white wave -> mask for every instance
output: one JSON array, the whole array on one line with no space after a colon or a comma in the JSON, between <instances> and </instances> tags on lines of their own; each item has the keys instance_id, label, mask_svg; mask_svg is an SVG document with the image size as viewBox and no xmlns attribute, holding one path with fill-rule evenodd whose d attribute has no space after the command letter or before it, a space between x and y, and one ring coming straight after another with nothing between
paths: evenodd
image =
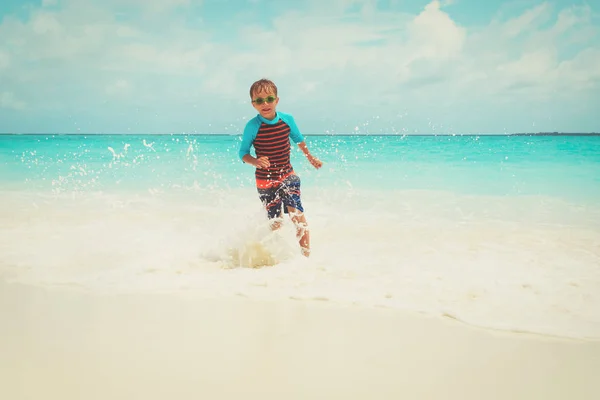
<instances>
[{"instance_id":1,"label":"white wave","mask_svg":"<svg viewBox=\"0 0 600 400\"><path fill-rule=\"evenodd\" d=\"M270 231L253 188L217 191L197 188L189 191L142 194L121 193L41 196L23 193L3 193L0 210L0 273L12 279L40 285L69 285L93 291L162 291L191 293L204 296L236 296L327 301L408 309L435 315L445 315L478 326L575 337L600 337L600 208L572 204L550 198L534 197L470 197L434 192L374 192L350 190L336 192L307 188L302 190L311 234L312 254L309 260L301 256L292 225L288 220L280 231Z\"/></svg>"}]
</instances>

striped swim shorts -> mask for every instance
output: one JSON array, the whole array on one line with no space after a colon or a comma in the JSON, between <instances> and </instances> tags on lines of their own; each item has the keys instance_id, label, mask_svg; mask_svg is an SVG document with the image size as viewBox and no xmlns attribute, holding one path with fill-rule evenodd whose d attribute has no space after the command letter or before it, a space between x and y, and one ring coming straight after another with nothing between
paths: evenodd
<instances>
[{"instance_id":1,"label":"striped swim shorts","mask_svg":"<svg viewBox=\"0 0 600 400\"><path fill-rule=\"evenodd\" d=\"M282 217L281 210L283 204L284 213L288 213L287 206L292 207L303 213L304 211L300 197L300 179L296 174L292 174L283 179L280 183L267 188L257 188L261 202L265 207L267 211L269 220L270 219Z\"/></svg>"}]
</instances>

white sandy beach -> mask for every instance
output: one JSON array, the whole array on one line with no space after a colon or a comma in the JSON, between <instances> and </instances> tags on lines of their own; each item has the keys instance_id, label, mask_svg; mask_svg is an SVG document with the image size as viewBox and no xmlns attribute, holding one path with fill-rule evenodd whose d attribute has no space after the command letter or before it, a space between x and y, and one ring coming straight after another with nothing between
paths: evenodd
<instances>
[{"instance_id":1,"label":"white sandy beach","mask_svg":"<svg viewBox=\"0 0 600 400\"><path fill-rule=\"evenodd\" d=\"M428 317L383 308L343 307L325 302L259 301L242 298L213 300L166 294L104 295L4 283L0 287L0 319L3 328L0 346L0 398L8 400L37 399L254 399L539 399L597 399L600 393L600 342L588 342L472 328L454 320Z\"/></svg>"}]
</instances>

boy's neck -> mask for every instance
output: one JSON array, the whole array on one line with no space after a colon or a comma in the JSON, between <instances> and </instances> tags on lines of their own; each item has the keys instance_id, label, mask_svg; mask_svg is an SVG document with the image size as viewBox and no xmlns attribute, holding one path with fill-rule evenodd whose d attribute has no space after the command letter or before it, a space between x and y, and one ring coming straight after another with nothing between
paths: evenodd
<instances>
[{"instance_id":1,"label":"boy's neck","mask_svg":"<svg viewBox=\"0 0 600 400\"><path fill-rule=\"evenodd\" d=\"M271 123L278 120L279 117L278 112L276 112L272 119L270 119L266 118L259 114L258 115L259 118L265 122L270 123Z\"/></svg>"}]
</instances>

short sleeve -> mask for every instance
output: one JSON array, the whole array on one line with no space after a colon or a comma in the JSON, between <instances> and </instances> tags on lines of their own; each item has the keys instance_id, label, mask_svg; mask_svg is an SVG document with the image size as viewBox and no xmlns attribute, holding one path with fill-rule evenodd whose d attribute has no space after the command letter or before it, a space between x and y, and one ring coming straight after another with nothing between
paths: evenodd
<instances>
[{"instance_id":1,"label":"short sleeve","mask_svg":"<svg viewBox=\"0 0 600 400\"><path fill-rule=\"evenodd\" d=\"M239 158L242 159L245 155L250 154L250 149L253 143L253 142L257 135L260 124L255 117L254 119L249 120L246 125L243 134L242 139L239 150Z\"/></svg>"},{"instance_id":2,"label":"short sleeve","mask_svg":"<svg viewBox=\"0 0 600 400\"><path fill-rule=\"evenodd\" d=\"M284 113L280 113L280 116L282 120L286 123L287 123L290 128L290 136L292 140L296 143L304 142L304 138L302 134L299 130L292 115Z\"/></svg>"}]
</instances>

